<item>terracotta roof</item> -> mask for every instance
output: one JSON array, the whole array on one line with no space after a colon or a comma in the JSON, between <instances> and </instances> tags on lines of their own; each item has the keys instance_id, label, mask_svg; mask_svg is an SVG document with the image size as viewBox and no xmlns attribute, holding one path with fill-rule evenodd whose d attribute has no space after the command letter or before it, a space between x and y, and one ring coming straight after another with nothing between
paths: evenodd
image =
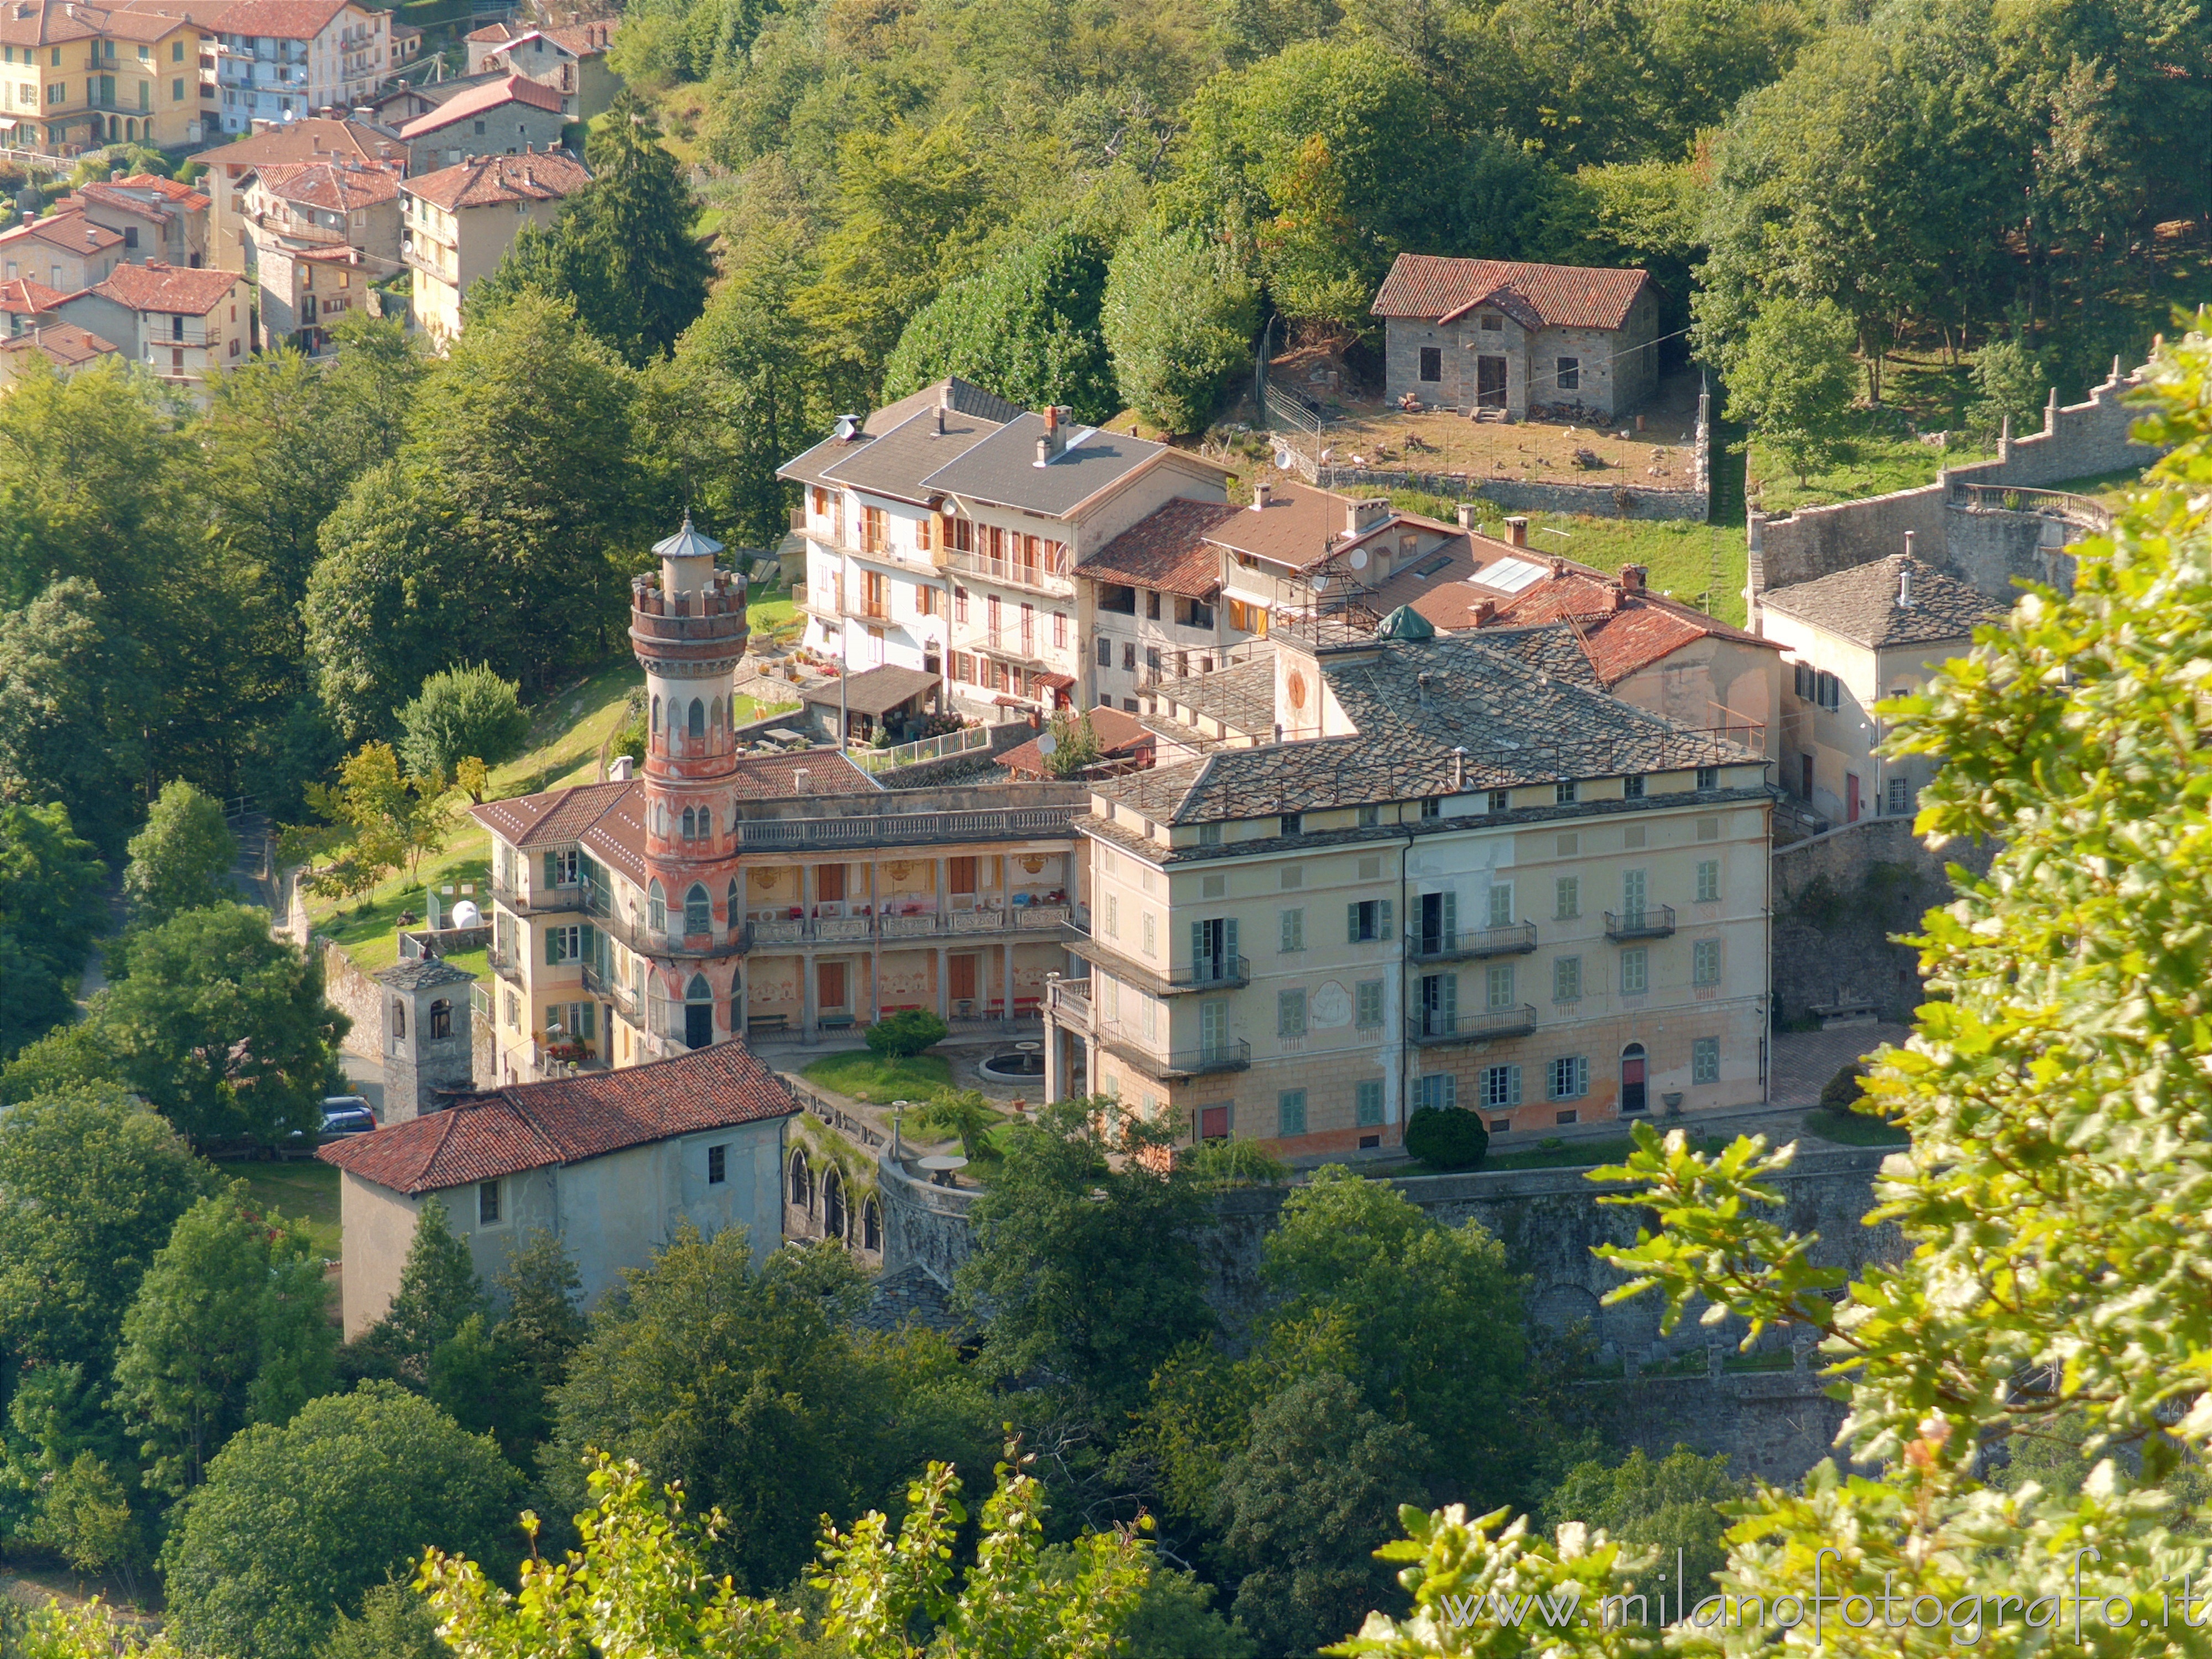
<instances>
[{"instance_id":1,"label":"terracotta roof","mask_svg":"<svg viewBox=\"0 0 2212 1659\"><path fill-rule=\"evenodd\" d=\"M26 278L16 278L0 283L0 314L35 315L50 311L65 297L61 292Z\"/></svg>"},{"instance_id":2,"label":"terracotta roof","mask_svg":"<svg viewBox=\"0 0 2212 1659\"><path fill-rule=\"evenodd\" d=\"M392 136L349 118L304 118L283 127L272 128L199 153L191 159L234 171L275 163L310 161L324 156L350 155L363 161L376 158L380 150L404 159L404 152Z\"/></svg>"},{"instance_id":3,"label":"terracotta roof","mask_svg":"<svg viewBox=\"0 0 2212 1659\"><path fill-rule=\"evenodd\" d=\"M588 1159L672 1138L784 1118L799 1110L786 1087L743 1043L733 1041L642 1066L539 1083L512 1085L467 1098L452 1108L320 1147L317 1158L358 1176L412 1196Z\"/></svg>"},{"instance_id":4,"label":"terracotta roof","mask_svg":"<svg viewBox=\"0 0 2212 1659\"><path fill-rule=\"evenodd\" d=\"M1155 589L1194 599L1206 599L1221 586L1221 557L1218 548L1206 539L1206 533L1217 522L1242 510L1232 505L1178 498L1162 507L1117 536L1076 567L1076 575L1091 580Z\"/></svg>"},{"instance_id":5,"label":"terracotta roof","mask_svg":"<svg viewBox=\"0 0 2212 1659\"><path fill-rule=\"evenodd\" d=\"M88 202L131 215L156 225L165 225L171 215L167 203L148 201L138 196L134 196L112 185L94 183L78 186L72 201Z\"/></svg>"},{"instance_id":6,"label":"terracotta roof","mask_svg":"<svg viewBox=\"0 0 2212 1659\"><path fill-rule=\"evenodd\" d=\"M50 323L12 337L0 338L0 352L17 354L36 349L60 368L74 368L104 356L117 355L120 349L101 337L79 326L66 323Z\"/></svg>"},{"instance_id":7,"label":"terracotta roof","mask_svg":"<svg viewBox=\"0 0 2212 1659\"><path fill-rule=\"evenodd\" d=\"M1624 326L1632 307L1651 278L1641 269L1614 270L1400 254L1370 308L1376 316L1437 319L1450 317L1493 297L1501 311L1522 301L1543 325L1616 330Z\"/></svg>"},{"instance_id":8,"label":"terracotta roof","mask_svg":"<svg viewBox=\"0 0 2212 1659\"><path fill-rule=\"evenodd\" d=\"M151 191L177 204L187 211L197 211L209 207L210 198L189 185L149 173L137 173L113 182L109 188Z\"/></svg>"},{"instance_id":9,"label":"terracotta roof","mask_svg":"<svg viewBox=\"0 0 2212 1659\"><path fill-rule=\"evenodd\" d=\"M22 241L39 241L75 254L102 252L123 244L122 233L93 223L80 210L66 209L0 234L0 246Z\"/></svg>"},{"instance_id":10,"label":"terracotta roof","mask_svg":"<svg viewBox=\"0 0 2212 1659\"><path fill-rule=\"evenodd\" d=\"M213 27L224 35L290 40L313 40L350 3L352 0L238 0L216 15Z\"/></svg>"},{"instance_id":11,"label":"terracotta roof","mask_svg":"<svg viewBox=\"0 0 2212 1659\"><path fill-rule=\"evenodd\" d=\"M372 975L380 983L398 989L411 991L446 984L471 983L477 976L432 955L405 959Z\"/></svg>"},{"instance_id":12,"label":"terracotta roof","mask_svg":"<svg viewBox=\"0 0 2212 1659\"><path fill-rule=\"evenodd\" d=\"M1316 564L1330 553L1334 538L1346 530L1350 498L1285 479L1274 483L1265 510L1249 508L1223 519L1209 532L1209 539L1225 547L1301 571ZM1368 535L1387 527L1387 523L1370 526Z\"/></svg>"},{"instance_id":13,"label":"terracotta roof","mask_svg":"<svg viewBox=\"0 0 2212 1659\"><path fill-rule=\"evenodd\" d=\"M508 104L519 103L557 115L563 111L564 100L559 93L523 76L512 74L470 90L407 123L398 130L401 138L411 140L433 133L457 121L471 118Z\"/></svg>"},{"instance_id":14,"label":"terracotta roof","mask_svg":"<svg viewBox=\"0 0 2212 1659\"><path fill-rule=\"evenodd\" d=\"M1967 639L1977 626L2002 617L2008 608L1965 582L1909 556L1899 554L1806 582L1766 591L1760 598L1761 608L1802 621L1862 646L1876 648ZM1911 604L1899 604L1901 579L1908 568L1911 573Z\"/></svg>"},{"instance_id":15,"label":"terracotta roof","mask_svg":"<svg viewBox=\"0 0 2212 1659\"><path fill-rule=\"evenodd\" d=\"M256 171L260 183L273 194L284 200L329 211L351 211L397 200L400 179L395 168L387 165L347 166L343 161L265 165Z\"/></svg>"},{"instance_id":16,"label":"terracotta roof","mask_svg":"<svg viewBox=\"0 0 2212 1659\"><path fill-rule=\"evenodd\" d=\"M610 781L568 787L488 802L471 809L472 816L510 845L523 848L573 842L621 796L639 787L635 782Z\"/></svg>"},{"instance_id":17,"label":"terracotta roof","mask_svg":"<svg viewBox=\"0 0 2212 1659\"><path fill-rule=\"evenodd\" d=\"M1137 716L1103 704L1085 712L1101 746L1101 758L1115 758L1148 754L1157 747L1157 736ZM1043 733L997 757L999 765L1017 776L1044 777L1049 774L1039 746Z\"/></svg>"},{"instance_id":18,"label":"terracotta roof","mask_svg":"<svg viewBox=\"0 0 2212 1659\"><path fill-rule=\"evenodd\" d=\"M876 780L833 748L744 757L739 763L732 789L738 799L776 799L799 795L795 775L802 769L808 773L807 794L876 793L882 788Z\"/></svg>"},{"instance_id":19,"label":"terracotta roof","mask_svg":"<svg viewBox=\"0 0 2212 1659\"><path fill-rule=\"evenodd\" d=\"M63 0L33 0L29 16L19 16L15 3L0 7L0 42L14 45L58 45L97 36L98 29L92 24L88 12L80 15L80 9L63 3Z\"/></svg>"},{"instance_id":20,"label":"terracotta roof","mask_svg":"<svg viewBox=\"0 0 2212 1659\"><path fill-rule=\"evenodd\" d=\"M1681 602L1571 565L1563 573L1527 588L1498 610L1500 624L1520 625L1562 619L1572 621L1595 673L1607 687L1700 640L1713 638L1770 649L1780 649L1774 642L1729 626Z\"/></svg>"},{"instance_id":21,"label":"terracotta roof","mask_svg":"<svg viewBox=\"0 0 2212 1659\"><path fill-rule=\"evenodd\" d=\"M156 263L144 265L122 264L91 290L136 311L161 313L204 315L216 309L244 279L240 273L208 268L183 268Z\"/></svg>"},{"instance_id":22,"label":"terracotta roof","mask_svg":"<svg viewBox=\"0 0 2212 1659\"><path fill-rule=\"evenodd\" d=\"M533 155L477 157L406 182L405 191L450 210L532 200L558 200L590 182L589 170L562 151L548 151Z\"/></svg>"}]
</instances>

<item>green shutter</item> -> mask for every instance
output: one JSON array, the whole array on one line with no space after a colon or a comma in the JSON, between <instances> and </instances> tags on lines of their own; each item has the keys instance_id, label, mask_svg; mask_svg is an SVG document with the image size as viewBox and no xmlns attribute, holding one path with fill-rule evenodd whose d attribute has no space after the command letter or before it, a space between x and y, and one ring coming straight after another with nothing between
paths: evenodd
<instances>
[{"instance_id":1,"label":"green shutter","mask_svg":"<svg viewBox=\"0 0 2212 1659\"><path fill-rule=\"evenodd\" d=\"M1226 958L1224 971L1233 975L1236 967L1236 960L1238 954L1238 921L1234 918L1229 918L1224 924L1224 952Z\"/></svg>"},{"instance_id":2,"label":"green shutter","mask_svg":"<svg viewBox=\"0 0 2212 1659\"><path fill-rule=\"evenodd\" d=\"M1387 940L1393 937L1393 913L1392 902L1387 897L1380 902L1380 921L1378 928L1378 938Z\"/></svg>"},{"instance_id":3,"label":"green shutter","mask_svg":"<svg viewBox=\"0 0 2212 1659\"><path fill-rule=\"evenodd\" d=\"M1440 896L1441 925L1444 945L1447 949L1456 948L1456 898L1455 890L1447 889Z\"/></svg>"},{"instance_id":4,"label":"green shutter","mask_svg":"<svg viewBox=\"0 0 2212 1659\"><path fill-rule=\"evenodd\" d=\"M1455 1021L1456 1007L1457 973L1448 973L1439 976L1439 1011L1444 1016L1447 1030L1451 1029L1451 1023Z\"/></svg>"},{"instance_id":5,"label":"green shutter","mask_svg":"<svg viewBox=\"0 0 2212 1659\"><path fill-rule=\"evenodd\" d=\"M1194 921L1191 925L1192 946L1191 951L1192 969L1194 979L1202 977L1202 965L1206 957L1206 923Z\"/></svg>"},{"instance_id":6,"label":"green shutter","mask_svg":"<svg viewBox=\"0 0 2212 1659\"><path fill-rule=\"evenodd\" d=\"M1357 902L1347 904L1347 942L1355 944L1361 941L1360 918L1360 904Z\"/></svg>"},{"instance_id":7,"label":"green shutter","mask_svg":"<svg viewBox=\"0 0 2212 1659\"><path fill-rule=\"evenodd\" d=\"M545 963L549 966L558 966L561 960L558 951L558 929L548 927L544 936L545 950Z\"/></svg>"}]
</instances>

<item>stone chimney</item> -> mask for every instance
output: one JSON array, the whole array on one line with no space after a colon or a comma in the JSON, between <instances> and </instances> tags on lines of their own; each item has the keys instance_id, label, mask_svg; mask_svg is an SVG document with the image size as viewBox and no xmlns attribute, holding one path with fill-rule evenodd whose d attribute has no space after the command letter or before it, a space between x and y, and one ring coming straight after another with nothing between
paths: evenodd
<instances>
[{"instance_id":1,"label":"stone chimney","mask_svg":"<svg viewBox=\"0 0 2212 1659\"><path fill-rule=\"evenodd\" d=\"M1632 564L1624 564L1620 568L1620 586L1624 592L1640 592L1646 590L1646 568Z\"/></svg>"},{"instance_id":2,"label":"stone chimney","mask_svg":"<svg viewBox=\"0 0 2212 1659\"><path fill-rule=\"evenodd\" d=\"M1255 484L1252 510L1263 513L1271 504L1272 492L1272 483L1267 481L1261 481Z\"/></svg>"},{"instance_id":3,"label":"stone chimney","mask_svg":"<svg viewBox=\"0 0 2212 1659\"><path fill-rule=\"evenodd\" d=\"M1504 520L1505 539L1510 545L1517 548L1528 547L1528 520L1525 515L1509 515Z\"/></svg>"},{"instance_id":4,"label":"stone chimney","mask_svg":"<svg viewBox=\"0 0 2212 1659\"><path fill-rule=\"evenodd\" d=\"M1473 502L1462 502L1457 505L1456 516L1458 526L1463 531L1471 532L1474 529L1475 516L1475 507Z\"/></svg>"}]
</instances>

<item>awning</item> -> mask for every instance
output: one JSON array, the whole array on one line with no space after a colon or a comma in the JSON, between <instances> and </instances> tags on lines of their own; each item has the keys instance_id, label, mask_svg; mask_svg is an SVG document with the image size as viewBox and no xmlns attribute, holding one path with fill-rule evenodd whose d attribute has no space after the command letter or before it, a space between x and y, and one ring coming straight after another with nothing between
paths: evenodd
<instances>
[{"instance_id":1,"label":"awning","mask_svg":"<svg viewBox=\"0 0 2212 1659\"><path fill-rule=\"evenodd\" d=\"M1036 673L1030 677L1034 684L1058 690L1071 690L1076 684L1075 677L1054 673Z\"/></svg>"}]
</instances>

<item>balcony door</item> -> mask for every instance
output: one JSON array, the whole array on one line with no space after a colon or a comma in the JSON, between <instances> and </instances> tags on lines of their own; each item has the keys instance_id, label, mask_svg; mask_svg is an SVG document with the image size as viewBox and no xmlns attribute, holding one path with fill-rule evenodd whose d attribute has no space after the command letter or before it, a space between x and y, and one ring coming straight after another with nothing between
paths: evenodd
<instances>
[{"instance_id":1,"label":"balcony door","mask_svg":"<svg viewBox=\"0 0 2212 1659\"><path fill-rule=\"evenodd\" d=\"M1238 922L1233 918L1217 918L1192 923L1194 969L1194 978L1201 983L1236 977Z\"/></svg>"},{"instance_id":2,"label":"balcony door","mask_svg":"<svg viewBox=\"0 0 2212 1659\"><path fill-rule=\"evenodd\" d=\"M1420 896L1419 949L1424 954L1456 948L1455 892L1447 891Z\"/></svg>"},{"instance_id":3,"label":"balcony door","mask_svg":"<svg viewBox=\"0 0 2212 1659\"><path fill-rule=\"evenodd\" d=\"M1450 1035L1455 1028L1457 975L1453 974L1424 975L1418 982L1422 1035L1430 1036Z\"/></svg>"},{"instance_id":4,"label":"balcony door","mask_svg":"<svg viewBox=\"0 0 2212 1659\"><path fill-rule=\"evenodd\" d=\"M848 998L847 964L842 961L817 962L817 1009L820 1013L848 1012Z\"/></svg>"},{"instance_id":5,"label":"balcony door","mask_svg":"<svg viewBox=\"0 0 2212 1659\"><path fill-rule=\"evenodd\" d=\"M1623 1114L1641 1113L1648 1109L1647 1084L1647 1060L1644 1047L1639 1043L1632 1043L1623 1050L1620 1063L1620 1109Z\"/></svg>"},{"instance_id":6,"label":"balcony door","mask_svg":"<svg viewBox=\"0 0 2212 1659\"><path fill-rule=\"evenodd\" d=\"M1216 999L1200 1003L1200 1020L1201 1050L1208 1061L1226 1054L1230 1045L1227 1000Z\"/></svg>"},{"instance_id":7,"label":"balcony door","mask_svg":"<svg viewBox=\"0 0 2212 1659\"><path fill-rule=\"evenodd\" d=\"M686 991L685 1021L685 1039L688 1048L697 1049L710 1046L714 1040L714 1011L712 989L703 976L695 975Z\"/></svg>"}]
</instances>

